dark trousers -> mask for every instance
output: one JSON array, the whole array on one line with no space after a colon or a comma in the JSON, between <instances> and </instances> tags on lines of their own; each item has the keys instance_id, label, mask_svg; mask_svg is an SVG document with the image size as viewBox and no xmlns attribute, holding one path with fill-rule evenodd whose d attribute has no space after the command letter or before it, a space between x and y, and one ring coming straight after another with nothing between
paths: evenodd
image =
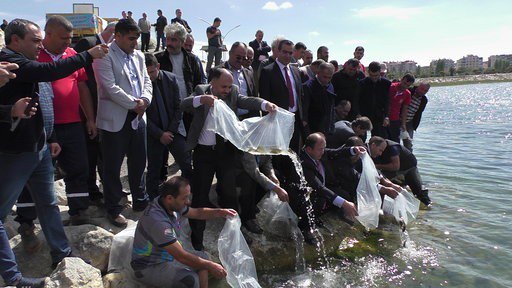
<instances>
[{"instance_id":1,"label":"dark trousers","mask_svg":"<svg viewBox=\"0 0 512 288\"><path fill-rule=\"evenodd\" d=\"M176 133L172 142L167 146L162 144L159 140L151 136L147 135L147 146L148 164L146 182L146 190L151 200L158 196L158 188L160 177L161 168L164 160L162 156L165 153L171 153L181 169L182 176L192 181L192 176L191 153L185 149L185 137L177 133Z\"/></svg>"},{"instance_id":2,"label":"dark trousers","mask_svg":"<svg viewBox=\"0 0 512 288\"><path fill-rule=\"evenodd\" d=\"M131 126L131 122L136 116L129 112L123 126L119 132L111 132L104 130L100 130L101 146L103 156L104 198L106 211L112 216L117 216L122 212L123 208L120 202L124 195L120 178L121 168L125 156L127 157L128 175L129 185L134 203L147 201L148 197L144 190L143 175L146 164L145 133L146 125L142 118L136 131Z\"/></svg>"},{"instance_id":3,"label":"dark trousers","mask_svg":"<svg viewBox=\"0 0 512 288\"><path fill-rule=\"evenodd\" d=\"M240 211L239 212L242 223L243 222L257 218L256 217L256 205L263 196L266 191L243 170L236 178L237 184L241 189L239 197Z\"/></svg>"},{"instance_id":4,"label":"dark trousers","mask_svg":"<svg viewBox=\"0 0 512 288\"><path fill-rule=\"evenodd\" d=\"M414 129L412 121L406 123L406 131L408 132L410 139L402 139L403 143L404 146L411 152L413 152L413 146L412 141L414 134Z\"/></svg>"},{"instance_id":5,"label":"dark trousers","mask_svg":"<svg viewBox=\"0 0 512 288\"><path fill-rule=\"evenodd\" d=\"M294 133L293 131L292 137L290 141L290 147L295 153L300 154L302 147L303 142L308 135L306 135L305 127L303 126L302 121L299 115L299 114L298 110L295 114Z\"/></svg>"},{"instance_id":6,"label":"dark trousers","mask_svg":"<svg viewBox=\"0 0 512 288\"><path fill-rule=\"evenodd\" d=\"M82 123L78 122L77 123L61 124L56 124L54 127L58 142L61 147L61 152L56 159L64 173L64 180L66 188L66 193L69 209L68 214L75 215L89 207L88 176L88 164L86 142L83 131ZM17 211L19 219L34 220L36 215L34 203L29 193L25 192L18 200L19 205L21 209Z\"/></svg>"},{"instance_id":7,"label":"dark trousers","mask_svg":"<svg viewBox=\"0 0 512 288\"><path fill-rule=\"evenodd\" d=\"M219 47L209 46L208 49L207 61L206 68L206 72L209 73L212 64L214 61L214 67L219 66L222 59L222 51L221 47Z\"/></svg>"},{"instance_id":8,"label":"dark trousers","mask_svg":"<svg viewBox=\"0 0 512 288\"><path fill-rule=\"evenodd\" d=\"M160 46L160 42L161 44L162 50L165 50L166 44L166 37L164 32L157 32L157 42L155 50L159 50Z\"/></svg>"},{"instance_id":9,"label":"dark trousers","mask_svg":"<svg viewBox=\"0 0 512 288\"><path fill-rule=\"evenodd\" d=\"M388 135L387 129L388 128L383 126L383 122L381 121L377 121L373 119L370 119L372 123L373 128L371 131L371 136L379 136L385 139L386 139ZM366 139L363 139L363 141L366 141Z\"/></svg>"},{"instance_id":10,"label":"dark trousers","mask_svg":"<svg viewBox=\"0 0 512 288\"><path fill-rule=\"evenodd\" d=\"M18 268L15 258L15 256L10 246L9 240L5 229L3 225L2 220L0 220L0 272L5 284L9 286L11 284L21 279L22 275Z\"/></svg>"},{"instance_id":11,"label":"dark trousers","mask_svg":"<svg viewBox=\"0 0 512 288\"><path fill-rule=\"evenodd\" d=\"M150 41L150 33L141 33L141 51L144 52L148 52L149 43Z\"/></svg>"},{"instance_id":12,"label":"dark trousers","mask_svg":"<svg viewBox=\"0 0 512 288\"><path fill-rule=\"evenodd\" d=\"M388 139L395 142L400 143L400 133L401 121L399 120L395 120L397 121L390 121L390 124L388 128Z\"/></svg>"},{"instance_id":13,"label":"dark trousers","mask_svg":"<svg viewBox=\"0 0 512 288\"><path fill-rule=\"evenodd\" d=\"M102 156L100 144L99 139L99 135L91 140L89 137L86 129L84 129L87 149L88 165L88 178L87 183L89 194L90 200L95 200L103 198L103 196L98 187L97 182L97 171L100 177L100 181L104 181L103 180L102 172L103 174Z\"/></svg>"},{"instance_id":14,"label":"dark trousers","mask_svg":"<svg viewBox=\"0 0 512 288\"><path fill-rule=\"evenodd\" d=\"M217 184L222 192L219 196L219 202L223 208L230 208L238 210L238 200L236 196L235 161L236 148L228 142L219 145L209 146L197 145L194 150L193 157L194 171L193 175L192 190L193 197L191 207L196 208L201 208L209 205L209 194L214 174L217 178ZM203 236L205 225L205 220L189 220L192 232L191 237L192 243L197 250L202 249Z\"/></svg>"},{"instance_id":15,"label":"dark trousers","mask_svg":"<svg viewBox=\"0 0 512 288\"><path fill-rule=\"evenodd\" d=\"M422 191L422 180L418 170L416 166L413 167L403 171L394 172L382 171L384 176L390 179L394 178L398 175L404 175L405 180L405 184L409 186L413 194L417 196L423 194Z\"/></svg>"}]
</instances>

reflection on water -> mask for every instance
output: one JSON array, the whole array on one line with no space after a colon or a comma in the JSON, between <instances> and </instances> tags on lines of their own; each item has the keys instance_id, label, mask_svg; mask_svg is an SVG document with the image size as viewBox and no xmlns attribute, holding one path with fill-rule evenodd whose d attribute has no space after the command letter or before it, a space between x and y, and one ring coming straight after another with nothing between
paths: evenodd
<instances>
[{"instance_id":1,"label":"reflection on water","mask_svg":"<svg viewBox=\"0 0 512 288\"><path fill-rule=\"evenodd\" d=\"M512 287L512 234L511 230L512 194L512 83L500 83L442 87L433 87L429 93L429 102L414 140L414 151L418 159L420 172L434 202L433 210L421 211L416 222L408 226L409 240L406 247L401 247L395 237L382 237L382 243L377 253L349 260L330 256L330 268L312 267L300 275L280 271L273 275L258 275L263 287L477 287Z\"/></svg>"}]
</instances>

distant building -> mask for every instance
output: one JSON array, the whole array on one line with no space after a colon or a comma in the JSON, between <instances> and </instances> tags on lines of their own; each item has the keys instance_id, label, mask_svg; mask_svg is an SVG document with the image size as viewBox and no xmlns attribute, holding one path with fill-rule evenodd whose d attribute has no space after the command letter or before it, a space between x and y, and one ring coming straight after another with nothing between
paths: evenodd
<instances>
[{"instance_id":1,"label":"distant building","mask_svg":"<svg viewBox=\"0 0 512 288\"><path fill-rule=\"evenodd\" d=\"M459 70L463 69L466 70L470 70L470 71L478 69L483 69L483 58L475 55L467 55L456 61L456 69Z\"/></svg>"},{"instance_id":2,"label":"distant building","mask_svg":"<svg viewBox=\"0 0 512 288\"><path fill-rule=\"evenodd\" d=\"M430 63L430 70L436 72L437 72L436 68L437 68L439 64L441 68L442 66L442 70L447 76L450 72L450 68L455 68L455 61L450 59L439 59L435 60L432 60Z\"/></svg>"},{"instance_id":3,"label":"distant building","mask_svg":"<svg viewBox=\"0 0 512 288\"><path fill-rule=\"evenodd\" d=\"M387 69L389 74L393 74L397 76L400 76L407 73L413 73L413 75L416 71L418 66L416 62L411 60L407 60L405 61L383 62L387 65Z\"/></svg>"},{"instance_id":4,"label":"distant building","mask_svg":"<svg viewBox=\"0 0 512 288\"><path fill-rule=\"evenodd\" d=\"M502 55L491 55L488 59L488 67L492 69L494 69L496 64L496 61L502 61L510 63L512 66L512 54L506 54Z\"/></svg>"}]
</instances>

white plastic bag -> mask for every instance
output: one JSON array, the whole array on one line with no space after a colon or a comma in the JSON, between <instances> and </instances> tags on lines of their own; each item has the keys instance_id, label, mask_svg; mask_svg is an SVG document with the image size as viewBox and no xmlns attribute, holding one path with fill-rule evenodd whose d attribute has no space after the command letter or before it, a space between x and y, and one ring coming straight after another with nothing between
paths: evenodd
<instances>
[{"instance_id":1,"label":"white plastic bag","mask_svg":"<svg viewBox=\"0 0 512 288\"><path fill-rule=\"evenodd\" d=\"M254 117L239 121L236 115L223 100L215 100L213 108L208 113L205 129L215 132L230 142L240 150L254 154L276 154L289 149L289 143L293 134L295 118L294 114L280 108L274 113L270 113L262 117Z\"/></svg>"},{"instance_id":2,"label":"white plastic bag","mask_svg":"<svg viewBox=\"0 0 512 288\"><path fill-rule=\"evenodd\" d=\"M406 225L415 219L419 210L420 201L413 196L408 190L402 189L401 193L394 199L391 198L386 195L384 198L383 210L385 214L389 214L394 216L397 221L403 220Z\"/></svg>"},{"instance_id":3,"label":"white plastic bag","mask_svg":"<svg viewBox=\"0 0 512 288\"><path fill-rule=\"evenodd\" d=\"M377 186L379 182L380 177L371 158L366 152L362 156L362 173L357 188L357 203L359 216L355 218L367 229L373 229L378 227L379 217L379 212L382 202Z\"/></svg>"},{"instance_id":4,"label":"white plastic bag","mask_svg":"<svg viewBox=\"0 0 512 288\"><path fill-rule=\"evenodd\" d=\"M399 138L403 140L413 140L410 137L409 133L405 130L401 130L400 133L400 134Z\"/></svg>"},{"instance_id":5,"label":"white plastic bag","mask_svg":"<svg viewBox=\"0 0 512 288\"><path fill-rule=\"evenodd\" d=\"M109 256L108 271L117 271L126 270L131 272L132 270L130 263L132 256L132 250L135 231L137 226L137 221L136 223L126 228L114 236L113 239Z\"/></svg>"},{"instance_id":6,"label":"white plastic bag","mask_svg":"<svg viewBox=\"0 0 512 288\"><path fill-rule=\"evenodd\" d=\"M228 218L219 236L218 243L219 258L227 273L226 280L231 287L238 288L254 288L261 287L258 282L254 260L251 252L240 230L241 225L241 221L238 215L234 217Z\"/></svg>"},{"instance_id":7,"label":"white plastic bag","mask_svg":"<svg viewBox=\"0 0 512 288\"><path fill-rule=\"evenodd\" d=\"M287 202L283 202L280 200L275 192L272 191L259 202L258 206L260 209L260 223L262 224L262 228L267 232L280 237L287 238L291 238L295 237L294 234L298 229L298 218Z\"/></svg>"}]
</instances>

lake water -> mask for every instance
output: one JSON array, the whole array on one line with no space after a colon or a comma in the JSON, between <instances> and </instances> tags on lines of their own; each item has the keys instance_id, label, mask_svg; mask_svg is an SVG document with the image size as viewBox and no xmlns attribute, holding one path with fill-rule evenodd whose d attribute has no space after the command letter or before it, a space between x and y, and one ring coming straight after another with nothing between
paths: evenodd
<instances>
[{"instance_id":1,"label":"lake water","mask_svg":"<svg viewBox=\"0 0 512 288\"><path fill-rule=\"evenodd\" d=\"M424 184L428 187L434 204L431 210L421 210L416 222L408 227L410 240L406 248L398 248L351 261L332 259L330 269L310 268L308 272L300 275L293 273L270 275L259 275L262 286L269 287L512 287L512 83L500 83L442 87L433 87L428 94L429 102L414 140L414 149ZM397 240L384 238L384 242Z\"/></svg>"}]
</instances>

